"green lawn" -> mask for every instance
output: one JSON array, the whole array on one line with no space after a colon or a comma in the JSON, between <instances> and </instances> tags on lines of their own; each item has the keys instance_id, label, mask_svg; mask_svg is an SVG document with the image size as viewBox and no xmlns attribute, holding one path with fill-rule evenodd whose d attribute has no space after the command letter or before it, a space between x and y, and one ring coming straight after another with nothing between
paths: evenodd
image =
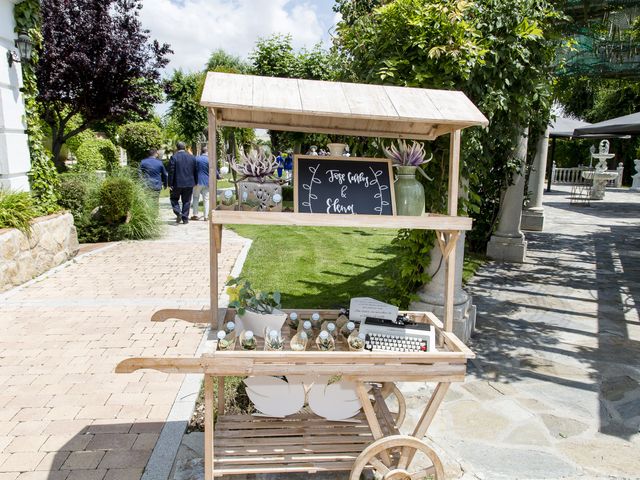
<instances>
[{"instance_id":1,"label":"green lawn","mask_svg":"<svg viewBox=\"0 0 640 480\"><path fill-rule=\"evenodd\" d=\"M394 266L394 255L390 243L396 234L396 230L374 229L354 229L334 228L233 225L229 227L242 236L252 239L253 243L243 269L243 276L247 277L256 288L263 290L279 290L282 294L282 305L286 308L335 308L348 305L351 297L366 296L382 299L386 298L382 275Z\"/></svg>"}]
</instances>

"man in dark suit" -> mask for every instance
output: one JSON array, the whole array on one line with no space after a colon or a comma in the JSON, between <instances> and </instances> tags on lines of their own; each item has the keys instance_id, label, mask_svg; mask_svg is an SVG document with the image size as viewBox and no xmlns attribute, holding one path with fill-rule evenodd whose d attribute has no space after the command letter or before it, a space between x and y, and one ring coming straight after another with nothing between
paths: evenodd
<instances>
[{"instance_id":1,"label":"man in dark suit","mask_svg":"<svg viewBox=\"0 0 640 480\"><path fill-rule=\"evenodd\" d=\"M149 149L148 157L142 160L139 166L139 174L142 179L156 201L156 206L159 199L161 189L167 187L167 172L161 160L158 159L157 149Z\"/></svg>"},{"instance_id":2,"label":"man in dark suit","mask_svg":"<svg viewBox=\"0 0 640 480\"><path fill-rule=\"evenodd\" d=\"M198 177L195 157L186 151L186 146L184 142L177 142L176 146L178 151L174 153L170 159L169 170L169 177L170 199L173 210L176 216L177 224L181 221L186 225L189 221L189 212L192 198L193 188L197 183ZM182 205L180 208L180 201Z\"/></svg>"}]
</instances>

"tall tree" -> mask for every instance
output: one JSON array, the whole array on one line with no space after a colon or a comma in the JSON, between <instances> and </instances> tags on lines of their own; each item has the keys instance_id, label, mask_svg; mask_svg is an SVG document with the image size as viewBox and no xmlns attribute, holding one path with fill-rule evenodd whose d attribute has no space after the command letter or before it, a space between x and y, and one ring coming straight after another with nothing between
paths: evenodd
<instances>
[{"instance_id":1,"label":"tall tree","mask_svg":"<svg viewBox=\"0 0 640 480\"><path fill-rule=\"evenodd\" d=\"M206 67L206 71L223 71L235 73L248 73L251 67L249 63L237 56L230 54L222 49L219 49L212 52L208 60Z\"/></svg>"},{"instance_id":2,"label":"tall tree","mask_svg":"<svg viewBox=\"0 0 640 480\"><path fill-rule=\"evenodd\" d=\"M171 102L168 114L173 121L178 133L182 138L182 140L192 145L195 151L197 142L203 137L207 128L208 121L206 108L199 103L205 79L205 72L185 73L180 70L176 70L170 80L166 81L165 88L166 96Z\"/></svg>"},{"instance_id":3,"label":"tall tree","mask_svg":"<svg viewBox=\"0 0 640 480\"><path fill-rule=\"evenodd\" d=\"M66 140L102 121L121 122L149 117L153 103L161 101L160 69L168 63L169 45L150 40L148 31L143 29L139 16L142 0L42 0L42 53L36 68L38 96L42 106L42 118L51 127L53 159L59 171L66 169L60 157L60 150ZM79 114L82 120L79 126L69 131L65 128L73 116Z\"/></svg>"}]
</instances>

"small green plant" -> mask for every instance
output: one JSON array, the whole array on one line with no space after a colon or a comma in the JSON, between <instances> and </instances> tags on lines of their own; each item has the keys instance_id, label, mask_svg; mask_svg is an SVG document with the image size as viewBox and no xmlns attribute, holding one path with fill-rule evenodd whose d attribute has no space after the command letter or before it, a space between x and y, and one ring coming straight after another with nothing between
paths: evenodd
<instances>
[{"instance_id":1,"label":"small green plant","mask_svg":"<svg viewBox=\"0 0 640 480\"><path fill-rule=\"evenodd\" d=\"M73 170L77 172L92 172L96 170L103 170L112 171L118 164L118 155L116 147L110 140L101 138L93 138L84 141L78 148L76 153L77 163Z\"/></svg>"},{"instance_id":2,"label":"small green plant","mask_svg":"<svg viewBox=\"0 0 640 480\"><path fill-rule=\"evenodd\" d=\"M63 208L70 211L76 217L82 214L89 197L91 189L91 185L87 175L82 175L71 173L65 173L60 175L60 184L58 188L58 204Z\"/></svg>"},{"instance_id":3,"label":"small green plant","mask_svg":"<svg viewBox=\"0 0 640 480\"><path fill-rule=\"evenodd\" d=\"M30 221L37 216L38 212L31 196L28 192L17 192L0 189L0 228L16 228L23 232L25 235L29 236L31 232L31 228Z\"/></svg>"},{"instance_id":4,"label":"small green plant","mask_svg":"<svg viewBox=\"0 0 640 480\"><path fill-rule=\"evenodd\" d=\"M275 309L280 308L281 296L280 292L266 292L254 290L248 280L239 277L229 279L226 284L227 288L227 293L230 298L229 306L236 309L239 315L243 315L248 310L258 313L270 314Z\"/></svg>"}]
</instances>

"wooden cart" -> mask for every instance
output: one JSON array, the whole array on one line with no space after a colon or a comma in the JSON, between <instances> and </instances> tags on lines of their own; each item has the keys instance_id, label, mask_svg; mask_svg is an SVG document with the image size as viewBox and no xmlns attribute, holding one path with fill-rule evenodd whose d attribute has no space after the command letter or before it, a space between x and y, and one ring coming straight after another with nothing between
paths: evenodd
<instances>
[{"instance_id":1,"label":"wooden cart","mask_svg":"<svg viewBox=\"0 0 640 480\"><path fill-rule=\"evenodd\" d=\"M122 361L115 370L124 374L144 367L171 373L203 373L205 380L205 479L231 474L286 472L350 471L350 480L357 480L364 469L374 469L386 480L445 478L439 458L423 438L451 383L464 381L466 361L474 355L452 332L456 244L462 231L471 229L471 219L458 216L459 161L461 129L471 126L488 124L487 120L461 92L209 73L201 101L209 110L210 192L211 219L210 232L210 311L165 310L157 312L151 320L160 321L171 317L197 323L210 323L214 330L236 315L232 310L218 309L218 258L223 224L242 224L430 229L434 230L444 259L445 277L445 306L444 325L431 313L409 312L418 321L430 323L436 327L438 351L427 353L371 353L346 351L343 345L334 352L307 351L303 352L231 351L219 351L196 358L135 358ZM332 134L432 140L443 134L450 134L449 186L447 215L425 214L421 216L341 215L276 212L248 212L216 209L217 130L218 126L230 126ZM356 382L362 411L353 422L331 422L308 413L302 413L279 420L258 417L224 415L224 396L218 395L218 419L214 429L214 382L218 381L218 392L223 392L224 377L234 375L294 375L307 373L338 375ZM405 401L394 382L435 381L436 387L411 435L401 435L399 428L405 417ZM326 319L338 316L332 311L320 311ZM413 461L418 453L422 457L420 462ZM303 317L312 311L298 311Z\"/></svg>"}]
</instances>

